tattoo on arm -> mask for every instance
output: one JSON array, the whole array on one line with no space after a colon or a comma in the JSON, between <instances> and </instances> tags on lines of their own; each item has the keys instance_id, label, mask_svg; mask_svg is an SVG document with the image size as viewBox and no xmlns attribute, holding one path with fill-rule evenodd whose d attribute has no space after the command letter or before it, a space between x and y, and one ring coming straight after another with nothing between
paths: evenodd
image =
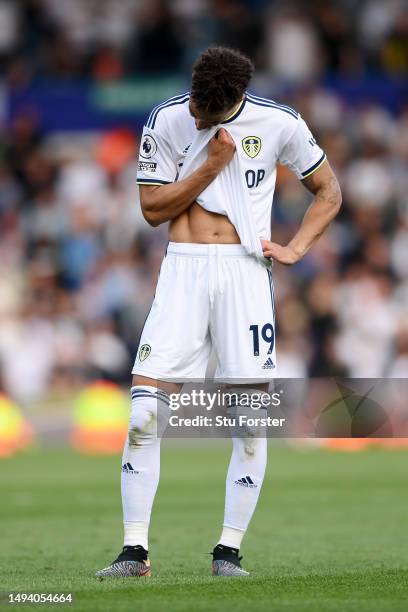
<instances>
[{"instance_id":1,"label":"tattoo on arm","mask_svg":"<svg viewBox=\"0 0 408 612\"><path fill-rule=\"evenodd\" d=\"M333 176L323 183L323 184L317 191L315 195L315 201L321 203L327 203L333 206L337 206L339 202L340 194L340 188L337 180L335 176Z\"/></svg>"},{"instance_id":2,"label":"tattoo on arm","mask_svg":"<svg viewBox=\"0 0 408 612\"><path fill-rule=\"evenodd\" d=\"M302 182L309 191L315 195L315 203L326 203L334 207L340 206L341 200L341 191L336 177L327 161L316 172L302 181Z\"/></svg>"}]
</instances>

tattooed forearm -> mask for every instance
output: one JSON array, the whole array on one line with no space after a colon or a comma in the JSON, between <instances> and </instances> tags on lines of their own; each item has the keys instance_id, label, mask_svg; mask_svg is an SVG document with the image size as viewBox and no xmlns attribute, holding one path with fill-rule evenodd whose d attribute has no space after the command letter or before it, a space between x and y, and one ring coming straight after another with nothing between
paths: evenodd
<instances>
[{"instance_id":1,"label":"tattooed forearm","mask_svg":"<svg viewBox=\"0 0 408 612\"><path fill-rule=\"evenodd\" d=\"M333 175L326 180L315 193L314 203L318 203L319 202L325 204L325 203L332 207L337 209L340 208L341 202L341 193L339 184L335 176Z\"/></svg>"},{"instance_id":2,"label":"tattooed forearm","mask_svg":"<svg viewBox=\"0 0 408 612\"><path fill-rule=\"evenodd\" d=\"M288 245L299 257L303 256L323 233L333 219L337 214L341 205L341 191L337 180L327 161L316 173L303 181L305 185L315 196L302 221L301 226L294 237Z\"/></svg>"}]
</instances>

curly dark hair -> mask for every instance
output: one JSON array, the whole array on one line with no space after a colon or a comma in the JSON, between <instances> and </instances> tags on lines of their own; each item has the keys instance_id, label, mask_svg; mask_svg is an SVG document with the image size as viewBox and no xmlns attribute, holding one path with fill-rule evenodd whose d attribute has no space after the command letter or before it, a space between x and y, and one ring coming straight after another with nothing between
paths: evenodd
<instances>
[{"instance_id":1,"label":"curly dark hair","mask_svg":"<svg viewBox=\"0 0 408 612\"><path fill-rule=\"evenodd\" d=\"M209 113L218 113L229 109L239 102L253 74L254 66L251 60L239 51L225 47L210 47L201 54L193 65L192 78L191 97L197 109Z\"/></svg>"}]
</instances>

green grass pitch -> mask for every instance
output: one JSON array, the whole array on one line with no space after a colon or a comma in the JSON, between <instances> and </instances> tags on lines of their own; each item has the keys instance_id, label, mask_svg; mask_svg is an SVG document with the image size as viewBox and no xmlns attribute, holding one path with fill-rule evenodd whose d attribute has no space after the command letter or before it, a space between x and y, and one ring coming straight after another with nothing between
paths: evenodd
<instances>
[{"instance_id":1,"label":"green grass pitch","mask_svg":"<svg viewBox=\"0 0 408 612\"><path fill-rule=\"evenodd\" d=\"M242 549L245 567L251 571L251 578L227 579L210 576L210 552L219 534L223 510L224 481L229 454L229 445L209 446L203 440L189 449L165 445L162 456L162 477L152 520L150 551L154 575L151 579L96 581L93 572L112 560L121 546L121 514L119 490L120 457L82 457L65 450L39 451L0 461L1 527L0 591L73 592L77 601L69 607L52 605L53 609L71 609L75 611L136 611L140 612L217 611L251 612L266 611L404 611L408 609L407 484L407 452L372 450L359 453L342 454L322 450L298 451L270 444L268 472L257 510ZM25 605L24 610L50 607Z\"/></svg>"}]
</instances>

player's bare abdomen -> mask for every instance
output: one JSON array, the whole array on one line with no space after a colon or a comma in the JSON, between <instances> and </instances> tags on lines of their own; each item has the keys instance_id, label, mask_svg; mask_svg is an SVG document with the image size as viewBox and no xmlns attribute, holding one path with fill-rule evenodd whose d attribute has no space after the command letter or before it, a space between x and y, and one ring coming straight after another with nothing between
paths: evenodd
<instances>
[{"instance_id":1,"label":"player's bare abdomen","mask_svg":"<svg viewBox=\"0 0 408 612\"><path fill-rule=\"evenodd\" d=\"M189 209L185 211L171 222L169 232L169 239L173 242L193 243L216 244L239 244L240 240L234 226L226 216L209 212L204 209L195 202Z\"/></svg>"}]
</instances>

